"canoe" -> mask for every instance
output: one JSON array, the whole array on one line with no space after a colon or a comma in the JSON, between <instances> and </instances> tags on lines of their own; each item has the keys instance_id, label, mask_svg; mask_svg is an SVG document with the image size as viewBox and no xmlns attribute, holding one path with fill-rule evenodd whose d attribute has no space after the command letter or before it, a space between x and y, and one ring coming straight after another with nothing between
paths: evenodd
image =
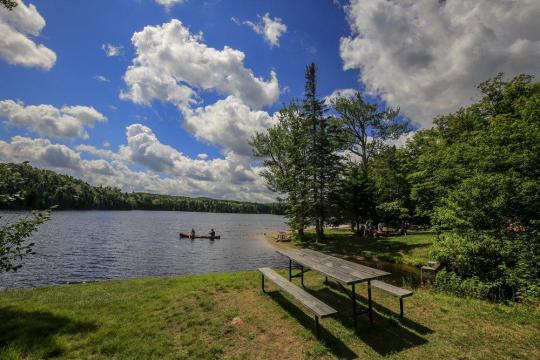
<instances>
[{"instance_id":1,"label":"canoe","mask_svg":"<svg viewBox=\"0 0 540 360\"><path fill-rule=\"evenodd\" d=\"M195 236L194 239L209 239L211 240L220 239L220 235L218 235L213 237L209 236ZM188 238L192 239L191 235L189 234L183 233L179 233L179 237L182 238Z\"/></svg>"}]
</instances>

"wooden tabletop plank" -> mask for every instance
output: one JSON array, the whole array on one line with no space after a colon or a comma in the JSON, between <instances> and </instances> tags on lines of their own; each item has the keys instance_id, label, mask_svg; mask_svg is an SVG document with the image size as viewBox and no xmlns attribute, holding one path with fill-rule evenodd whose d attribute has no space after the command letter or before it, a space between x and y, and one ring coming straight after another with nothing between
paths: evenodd
<instances>
[{"instance_id":1,"label":"wooden tabletop plank","mask_svg":"<svg viewBox=\"0 0 540 360\"><path fill-rule=\"evenodd\" d=\"M297 263L303 266L311 269L327 276L343 283L350 284L360 281L358 278L342 270L324 265L321 261L314 260L305 254L304 254L295 249L289 249L285 250L279 249L278 252L287 257L293 260Z\"/></svg>"},{"instance_id":2,"label":"wooden tabletop plank","mask_svg":"<svg viewBox=\"0 0 540 360\"><path fill-rule=\"evenodd\" d=\"M309 249L302 249L305 253L319 256L323 259L327 260L333 264L352 271L357 272L370 274L376 277L382 277L390 275L388 272L378 269L370 267L350 261L337 257L322 253Z\"/></svg>"},{"instance_id":3,"label":"wooden tabletop plank","mask_svg":"<svg viewBox=\"0 0 540 360\"><path fill-rule=\"evenodd\" d=\"M351 284L379 278L390 275L390 273L369 267L325 254L309 249L289 249L283 250L281 249L277 251L285 256L306 267L310 268L336 280L347 284Z\"/></svg>"}]
</instances>

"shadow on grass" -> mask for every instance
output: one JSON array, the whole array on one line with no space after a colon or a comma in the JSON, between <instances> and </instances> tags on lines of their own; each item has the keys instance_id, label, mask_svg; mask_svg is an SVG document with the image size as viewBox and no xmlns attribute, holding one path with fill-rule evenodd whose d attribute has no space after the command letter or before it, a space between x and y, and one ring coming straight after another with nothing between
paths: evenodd
<instances>
[{"instance_id":1,"label":"shadow on grass","mask_svg":"<svg viewBox=\"0 0 540 360\"><path fill-rule=\"evenodd\" d=\"M422 325L409 320L405 324L394 319L382 315L378 312L383 309L385 314L394 314L391 311L375 303L373 316L374 324L370 326L368 314L358 316L358 325L357 336L375 351L379 354L384 356L402 351L427 343L427 340L413 331L423 334L432 332L431 330ZM339 289L337 284L330 282L328 287L314 290L305 288L309 292L338 311L336 318L346 327L354 330L354 322L352 312L352 304L350 298ZM367 300L360 295L360 309L367 310Z\"/></svg>"},{"instance_id":2,"label":"shadow on grass","mask_svg":"<svg viewBox=\"0 0 540 360\"><path fill-rule=\"evenodd\" d=\"M407 318L407 298L404 299L404 319L399 319L399 299L395 297L395 310L387 308L377 303L376 295L372 293L372 304L374 312L374 321L376 316L378 316L377 312L385 315L385 317L379 316L385 320L382 321L388 321L393 322L398 325L403 326L416 332L423 335L430 334L434 332L433 330L421 324ZM350 299L347 297L337 283L330 281L327 284L328 289L334 296L342 298L350 305L347 306L352 307ZM367 292L367 286L365 287L357 287L357 292L356 296L360 303L367 309L368 303L367 297L358 292L363 291ZM315 291L305 290L315 293Z\"/></svg>"},{"instance_id":3,"label":"shadow on grass","mask_svg":"<svg viewBox=\"0 0 540 360\"><path fill-rule=\"evenodd\" d=\"M65 349L57 343L54 337L57 335L68 334L85 333L97 329L97 325L93 323L73 320L67 317L56 315L46 311L26 311L10 307L2 307L0 310L0 353L5 349L17 349L23 354L37 354L42 357L53 357L60 356Z\"/></svg>"},{"instance_id":4,"label":"shadow on grass","mask_svg":"<svg viewBox=\"0 0 540 360\"><path fill-rule=\"evenodd\" d=\"M340 233L338 232L329 234L321 241L317 243L312 241L301 242L301 246L315 250L340 254L354 254L362 256L368 260L384 260L394 262L400 262L403 257L402 253L409 253L416 249L432 246L428 243L419 243L411 242L409 237L403 237L403 241L396 240L395 237L389 238L382 237L378 238L369 237L363 238L351 233L346 232Z\"/></svg>"},{"instance_id":5,"label":"shadow on grass","mask_svg":"<svg viewBox=\"0 0 540 360\"><path fill-rule=\"evenodd\" d=\"M309 316L287 298L282 295L278 290L273 291L267 291L266 294L282 307L304 327L315 333L315 322L314 317ZM324 327L324 319L320 323L320 339L326 346L336 357L344 359L353 359L357 358L357 354L352 351L348 346L330 332Z\"/></svg>"}]
</instances>

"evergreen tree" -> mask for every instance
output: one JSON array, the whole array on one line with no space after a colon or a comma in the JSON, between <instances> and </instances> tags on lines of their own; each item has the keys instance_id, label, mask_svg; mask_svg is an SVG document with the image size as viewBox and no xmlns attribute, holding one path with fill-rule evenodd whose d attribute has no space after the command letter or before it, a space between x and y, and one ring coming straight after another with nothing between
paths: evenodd
<instances>
[{"instance_id":1,"label":"evergreen tree","mask_svg":"<svg viewBox=\"0 0 540 360\"><path fill-rule=\"evenodd\" d=\"M342 159L338 152L343 144L340 134L341 130L336 118L325 116L326 107L324 101L318 99L316 89L316 67L313 63L307 66L305 76L305 97L303 103L303 115L308 126L310 140L308 153L309 161L310 189L309 187L312 219L315 224L317 241L324 237L324 224L329 214L328 213L338 181L342 165Z\"/></svg>"}]
</instances>

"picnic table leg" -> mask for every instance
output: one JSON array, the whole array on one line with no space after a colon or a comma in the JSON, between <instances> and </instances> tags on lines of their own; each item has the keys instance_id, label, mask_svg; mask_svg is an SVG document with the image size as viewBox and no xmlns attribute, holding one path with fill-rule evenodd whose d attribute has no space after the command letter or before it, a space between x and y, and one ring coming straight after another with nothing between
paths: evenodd
<instances>
[{"instance_id":1,"label":"picnic table leg","mask_svg":"<svg viewBox=\"0 0 540 360\"><path fill-rule=\"evenodd\" d=\"M265 292L264 283L264 274L260 274L262 275L261 280L262 291Z\"/></svg>"},{"instance_id":2,"label":"picnic table leg","mask_svg":"<svg viewBox=\"0 0 540 360\"><path fill-rule=\"evenodd\" d=\"M353 314L354 326L355 332L357 329L357 313L356 306L357 308L356 300L355 285L353 282L352 287L352 292L351 296L353 304Z\"/></svg>"},{"instance_id":3,"label":"picnic table leg","mask_svg":"<svg viewBox=\"0 0 540 360\"><path fill-rule=\"evenodd\" d=\"M325 276L325 285L328 285L328 278L329 277Z\"/></svg>"},{"instance_id":4,"label":"picnic table leg","mask_svg":"<svg viewBox=\"0 0 540 360\"><path fill-rule=\"evenodd\" d=\"M320 337L319 323L319 319L318 316L315 316L316 328L316 338L319 339Z\"/></svg>"},{"instance_id":5,"label":"picnic table leg","mask_svg":"<svg viewBox=\"0 0 540 360\"><path fill-rule=\"evenodd\" d=\"M371 283L368 279L368 298L369 312L369 316L370 324L373 324L372 308L372 304L371 287Z\"/></svg>"},{"instance_id":6,"label":"picnic table leg","mask_svg":"<svg viewBox=\"0 0 540 360\"><path fill-rule=\"evenodd\" d=\"M300 268L301 270L301 284L304 288L304 268L301 264Z\"/></svg>"},{"instance_id":7,"label":"picnic table leg","mask_svg":"<svg viewBox=\"0 0 540 360\"><path fill-rule=\"evenodd\" d=\"M403 307L403 299L404 298L400 297L400 318L403 319L404 312Z\"/></svg>"},{"instance_id":8,"label":"picnic table leg","mask_svg":"<svg viewBox=\"0 0 540 360\"><path fill-rule=\"evenodd\" d=\"M293 260L289 259L289 281L292 281L292 261Z\"/></svg>"}]
</instances>

